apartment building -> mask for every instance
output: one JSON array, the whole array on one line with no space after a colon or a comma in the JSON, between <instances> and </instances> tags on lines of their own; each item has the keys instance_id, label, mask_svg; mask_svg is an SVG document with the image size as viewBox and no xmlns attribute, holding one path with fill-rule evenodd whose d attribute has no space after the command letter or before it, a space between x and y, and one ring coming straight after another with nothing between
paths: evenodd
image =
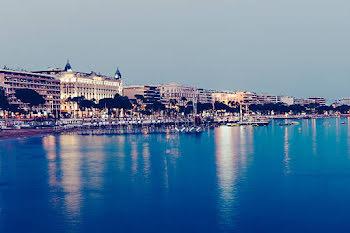
<instances>
[{"instance_id":1,"label":"apartment building","mask_svg":"<svg viewBox=\"0 0 350 233\"><path fill-rule=\"evenodd\" d=\"M268 94L258 94L257 97L257 103L260 104L277 103L278 101L278 99L276 95Z\"/></svg>"},{"instance_id":2,"label":"apartment building","mask_svg":"<svg viewBox=\"0 0 350 233\"><path fill-rule=\"evenodd\" d=\"M295 102L295 98L292 96L278 96L277 101L278 103L282 103L289 106L289 105L293 105Z\"/></svg>"},{"instance_id":3,"label":"apartment building","mask_svg":"<svg viewBox=\"0 0 350 233\"><path fill-rule=\"evenodd\" d=\"M183 103L183 104L187 101L196 101L197 97L196 91L196 87L192 86L187 86L176 83L171 83L167 84L163 84L157 85L159 89L160 93L161 102L164 104L168 105L170 100L171 99L175 99L179 104ZM186 100L186 101L183 100L187 99Z\"/></svg>"},{"instance_id":4,"label":"apartment building","mask_svg":"<svg viewBox=\"0 0 350 233\"><path fill-rule=\"evenodd\" d=\"M325 98L321 97L311 97L304 100L304 105L313 103L318 104L321 106L325 106L326 105L326 101Z\"/></svg>"},{"instance_id":5,"label":"apartment building","mask_svg":"<svg viewBox=\"0 0 350 233\"><path fill-rule=\"evenodd\" d=\"M143 103L147 104L152 103L156 101L160 101L160 92L158 86L154 86L150 85L143 86L141 85L137 86L133 85L135 86L125 86L123 89L123 95L128 97L131 100L136 100L136 98L135 96L139 95L143 96Z\"/></svg>"},{"instance_id":6,"label":"apartment building","mask_svg":"<svg viewBox=\"0 0 350 233\"><path fill-rule=\"evenodd\" d=\"M61 92L60 85L60 81L51 75L34 73L25 71L20 71L5 69L0 69L0 84L4 89L8 97L9 103L12 104L19 105L19 107L24 108L28 107L27 104L20 102L15 96L15 89L30 89L34 90L40 94L45 99L45 103L41 106L36 107L35 110L44 111L48 113L52 113L57 110L59 111L61 102L60 101Z\"/></svg>"}]
</instances>

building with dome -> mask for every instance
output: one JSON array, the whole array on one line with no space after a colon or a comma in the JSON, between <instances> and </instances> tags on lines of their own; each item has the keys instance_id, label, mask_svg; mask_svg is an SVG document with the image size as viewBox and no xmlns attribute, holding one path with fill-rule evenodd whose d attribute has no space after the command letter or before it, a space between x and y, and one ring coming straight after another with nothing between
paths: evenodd
<instances>
[{"instance_id":1,"label":"building with dome","mask_svg":"<svg viewBox=\"0 0 350 233\"><path fill-rule=\"evenodd\" d=\"M54 68L50 68L45 71L37 71L37 73L52 75L59 79L61 83L61 112L69 112L78 110L78 106L75 104L67 101L75 97L79 97L84 96L86 99L95 101L97 103L100 99L107 98L113 98L117 94L122 95L123 89L122 76L118 67L114 76L108 76L91 72L89 73L74 71L68 59L64 69Z\"/></svg>"}]
</instances>

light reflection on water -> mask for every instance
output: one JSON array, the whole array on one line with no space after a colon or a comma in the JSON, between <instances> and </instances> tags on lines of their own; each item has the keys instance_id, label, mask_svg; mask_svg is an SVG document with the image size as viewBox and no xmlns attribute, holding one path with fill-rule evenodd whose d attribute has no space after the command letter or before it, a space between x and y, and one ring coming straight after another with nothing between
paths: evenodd
<instances>
[{"instance_id":1,"label":"light reflection on water","mask_svg":"<svg viewBox=\"0 0 350 233\"><path fill-rule=\"evenodd\" d=\"M248 149L248 139L252 140L252 132L251 127L232 127L234 128L226 127L221 127L215 130L215 140L217 173L219 193L218 208L219 206L219 217L221 226L224 231L235 229L237 214L237 206L239 202L237 195L238 190L237 183L239 178L244 179L244 174L247 167L247 154L252 152L253 148Z\"/></svg>"},{"instance_id":2,"label":"light reflection on water","mask_svg":"<svg viewBox=\"0 0 350 233\"><path fill-rule=\"evenodd\" d=\"M316 155L317 153L317 130L316 119L312 119L311 122L312 120L311 124L312 122L311 128L312 126L312 146L313 154ZM328 126L327 123L326 125Z\"/></svg>"},{"instance_id":3,"label":"light reflection on water","mask_svg":"<svg viewBox=\"0 0 350 233\"><path fill-rule=\"evenodd\" d=\"M136 142L132 142L131 147L132 149L131 150L132 166L132 171L133 177L136 173L137 175L138 167L138 144Z\"/></svg>"},{"instance_id":4,"label":"light reflection on water","mask_svg":"<svg viewBox=\"0 0 350 233\"><path fill-rule=\"evenodd\" d=\"M348 117L346 123L347 121L347 146L350 147L350 117ZM348 150L348 155L350 158L350 150Z\"/></svg>"},{"instance_id":5,"label":"light reflection on water","mask_svg":"<svg viewBox=\"0 0 350 233\"><path fill-rule=\"evenodd\" d=\"M143 160L143 172L144 174L146 179L148 179L150 174L150 169L151 165L150 158L150 153L149 144L150 143L146 142L142 145L143 148L142 152Z\"/></svg>"},{"instance_id":6,"label":"light reflection on water","mask_svg":"<svg viewBox=\"0 0 350 233\"><path fill-rule=\"evenodd\" d=\"M83 148L80 139L82 138L74 138L60 137L60 144L62 147L62 151L60 154L60 166L62 174L61 175L61 187L63 188L64 196L64 206L66 213L66 217L71 224L74 225L81 220L81 211L82 193L81 189L82 187L81 178L82 168L81 170L82 163L83 153L81 152ZM74 148L73 152L70 148Z\"/></svg>"},{"instance_id":7,"label":"light reflection on water","mask_svg":"<svg viewBox=\"0 0 350 233\"><path fill-rule=\"evenodd\" d=\"M139 135L117 136L54 136L4 141L0 142L0 232L15 232L26 219L41 226L45 232L103 232L112 229L119 232L258 232L262 229L266 232L299 232L295 227L306 223L314 229L331 231L326 223L347 226L346 215L333 211L331 216L327 214L327 209L340 210L337 206L350 207L347 200L350 193L349 171L350 167L350 125L340 123L349 119L302 120L298 126L280 126L273 122L268 127L220 127L199 135Z\"/></svg>"},{"instance_id":8,"label":"light reflection on water","mask_svg":"<svg viewBox=\"0 0 350 233\"><path fill-rule=\"evenodd\" d=\"M285 154L284 159L285 167L284 165L285 170L285 174L288 175L291 171L290 165L290 161L289 148L290 147L289 144L289 140L288 129L290 128L286 127L285 126L284 133L284 152Z\"/></svg>"}]
</instances>

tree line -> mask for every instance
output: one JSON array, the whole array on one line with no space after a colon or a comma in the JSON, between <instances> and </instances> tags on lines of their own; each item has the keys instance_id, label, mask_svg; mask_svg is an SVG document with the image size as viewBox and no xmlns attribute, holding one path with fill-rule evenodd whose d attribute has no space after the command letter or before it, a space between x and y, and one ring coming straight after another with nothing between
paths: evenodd
<instances>
[{"instance_id":1,"label":"tree line","mask_svg":"<svg viewBox=\"0 0 350 233\"><path fill-rule=\"evenodd\" d=\"M149 115L163 111L163 113L170 116L174 116L178 114L182 114L187 115L193 113L193 102L188 100L183 96L179 102L175 99L169 99L168 107L158 100L152 99L145 100L144 96L140 95L135 95L135 100L129 100L127 97L115 94L113 98L105 98L98 101L97 103L95 99L89 100L82 96L70 98L72 97L66 98L66 102L76 103L80 110L107 109L109 113L113 113L122 109L125 110L132 110L141 114ZM350 109L349 105L343 105L335 107L329 106L324 106L314 103L303 105L293 104L295 105L285 105L281 103L268 103L266 104L251 104L245 111L253 112L264 115L271 114L271 113L278 114L293 113L291 114L312 113L323 114L332 111L342 113L349 113ZM14 95L20 101L27 104L29 111L26 111L31 114L34 107L42 106L45 102L45 99L38 93L34 90L30 89L16 89ZM230 102L227 104L217 101L213 104L209 103L196 103L197 113L201 113L205 111L212 112L217 111L233 113L238 113L240 110L240 105L236 102ZM19 104L10 104L4 91L0 91L0 109L11 112L26 113L25 109L21 109Z\"/></svg>"}]
</instances>

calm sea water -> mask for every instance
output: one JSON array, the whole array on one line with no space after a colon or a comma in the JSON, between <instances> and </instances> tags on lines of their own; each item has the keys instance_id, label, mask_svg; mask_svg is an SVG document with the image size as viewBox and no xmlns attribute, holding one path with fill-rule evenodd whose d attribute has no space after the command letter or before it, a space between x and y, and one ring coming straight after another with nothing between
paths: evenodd
<instances>
[{"instance_id":1,"label":"calm sea water","mask_svg":"<svg viewBox=\"0 0 350 233\"><path fill-rule=\"evenodd\" d=\"M192 232L271 232L350 232L349 214L350 208L350 124L340 124L348 119L301 120L298 126L278 126L276 121L266 127L222 127L196 135L138 135L116 136L50 136L0 141L0 233L97 232Z\"/></svg>"}]
</instances>

